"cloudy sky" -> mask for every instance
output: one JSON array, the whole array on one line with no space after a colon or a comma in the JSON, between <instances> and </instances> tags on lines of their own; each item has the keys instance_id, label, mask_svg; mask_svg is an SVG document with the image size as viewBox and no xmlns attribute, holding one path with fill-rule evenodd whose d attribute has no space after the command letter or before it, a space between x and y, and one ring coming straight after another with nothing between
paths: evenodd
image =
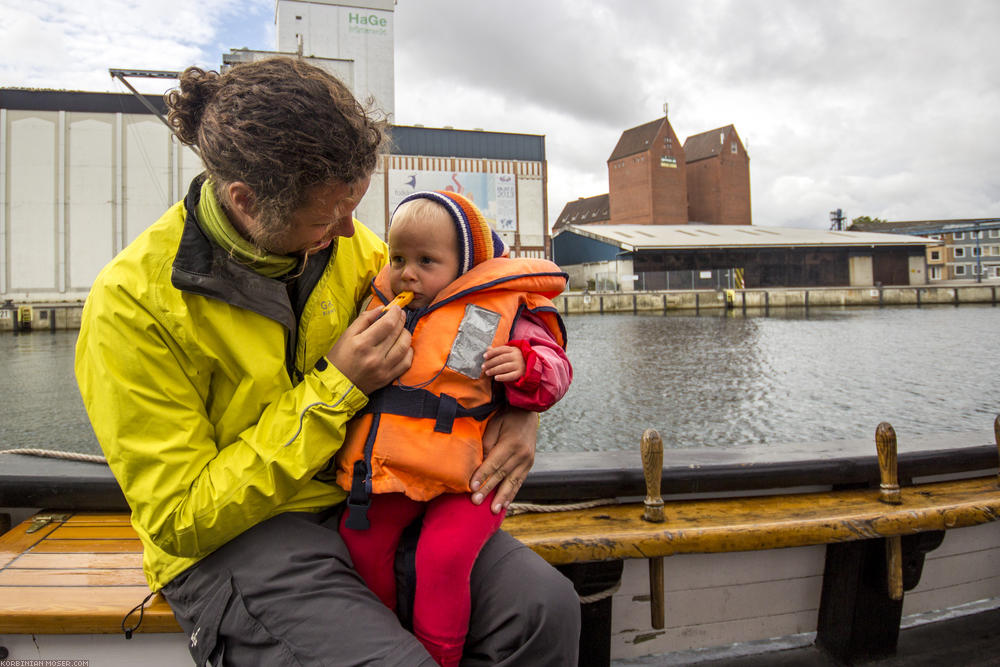
<instances>
[{"instance_id":1,"label":"cloudy sky","mask_svg":"<svg viewBox=\"0 0 1000 667\"><path fill-rule=\"evenodd\" d=\"M849 218L864 215L899 220L1000 216L1000 58L996 46L1000 29L1000 4L994 0L870 0L852 1L758 0L640 1L604 0L398 0L395 14L397 123L546 135L551 224L567 200L608 192L606 161L622 131L660 117L666 101L674 131L681 138L733 123L750 151L753 224L826 228L831 210L841 207ZM108 75L107 68L180 69L192 63L217 68L223 52L235 47L274 49L274 0L0 0L0 86L122 91ZM163 92L163 82L145 82L145 92Z\"/></svg>"}]
</instances>

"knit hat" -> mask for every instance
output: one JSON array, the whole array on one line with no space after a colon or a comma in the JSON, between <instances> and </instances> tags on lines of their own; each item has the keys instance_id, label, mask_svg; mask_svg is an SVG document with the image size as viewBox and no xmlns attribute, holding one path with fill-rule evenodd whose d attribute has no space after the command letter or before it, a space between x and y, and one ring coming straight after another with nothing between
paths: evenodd
<instances>
[{"instance_id":1,"label":"knit hat","mask_svg":"<svg viewBox=\"0 0 1000 667\"><path fill-rule=\"evenodd\" d=\"M479 209L467 198L457 193L448 191L419 191L405 197L396 208L407 202L417 199L428 199L438 203L446 209L456 226L459 244L459 275L463 274L475 266L488 259L503 256L508 252L504 242L490 227Z\"/></svg>"}]
</instances>

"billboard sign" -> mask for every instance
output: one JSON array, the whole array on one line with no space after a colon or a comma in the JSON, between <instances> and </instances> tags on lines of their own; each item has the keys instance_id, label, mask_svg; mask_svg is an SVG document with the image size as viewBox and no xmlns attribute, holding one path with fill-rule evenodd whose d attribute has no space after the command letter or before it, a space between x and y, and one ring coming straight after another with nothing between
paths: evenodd
<instances>
[{"instance_id":1,"label":"billboard sign","mask_svg":"<svg viewBox=\"0 0 1000 667\"><path fill-rule=\"evenodd\" d=\"M463 195L475 203L496 231L517 232L517 209L515 176L511 174L491 174L476 172L408 171L394 170L389 172L389 210L393 211L402 199L416 191L429 190L438 190L455 192Z\"/></svg>"}]
</instances>

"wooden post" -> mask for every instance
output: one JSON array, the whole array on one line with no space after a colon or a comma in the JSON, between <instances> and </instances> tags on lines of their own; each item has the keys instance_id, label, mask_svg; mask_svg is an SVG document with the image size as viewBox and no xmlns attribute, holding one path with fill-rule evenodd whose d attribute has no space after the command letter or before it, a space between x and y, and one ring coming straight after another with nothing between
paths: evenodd
<instances>
[{"instance_id":1,"label":"wooden post","mask_svg":"<svg viewBox=\"0 0 1000 667\"><path fill-rule=\"evenodd\" d=\"M994 428L995 440L999 451L1000 449L1000 415L998 415L994 422ZM1000 470L998 470L998 484L1000 484Z\"/></svg>"},{"instance_id":2,"label":"wooden post","mask_svg":"<svg viewBox=\"0 0 1000 667\"><path fill-rule=\"evenodd\" d=\"M648 429L642 434L641 453L647 493L644 503L643 519L650 522L661 523L665 521L663 500L661 494L662 466L663 447L661 438L656 430ZM652 628L661 629L665 628L663 557L649 558L651 621Z\"/></svg>"},{"instance_id":3,"label":"wooden post","mask_svg":"<svg viewBox=\"0 0 1000 667\"><path fill-rule=\"evenodd\" d=\"M897 466L897 440L893 427L886 422L881 422L876 429L876 444L878 456L880 479L879 500L884 503L896 505L902 502L898 481ZM901 600L903 595L901 536L886 537L886 553L887 577L889 597L893 600Z\"/></svg>"}]
</instances>

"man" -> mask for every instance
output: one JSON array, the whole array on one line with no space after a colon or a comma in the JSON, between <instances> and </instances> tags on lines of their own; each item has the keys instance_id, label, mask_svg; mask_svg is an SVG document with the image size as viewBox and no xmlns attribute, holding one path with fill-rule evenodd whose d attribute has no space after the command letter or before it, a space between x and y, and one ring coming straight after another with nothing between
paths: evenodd
<instances>
[{"instance_id":1,"label":"man","mask_svg":"<svg viewBox=\"0 0 1000 667\"><path fill-rule=\"evenodd\" d=\"M371 281L386 260L385 244L351 217L375 168L384 129L333 76L295 59L279 58L235 67L222 76L190 67L168 98L169 120L182 142L197 146L207 172L192 183L189 193L108 265L96 280L86 306L77 349L76 372L84 402L102 448L132 510L132 522L144 546L144 569L152 591L162 591L188 635L195 664L433 664L427 653L356 575L336 527L345 491L312 478L343 443L346 422L367 403L367 395L407 369L412 356L401 310L358 315ZM575 664L580 615L570 583L510 536L500 533L485 546L472 573L473 612L464 664ZM509 411L491 423L486 460L473 477L474 503L496 489L495 512L511 501L532 463L536 422L532 413Z\"/></svg>"}]
</instances>

